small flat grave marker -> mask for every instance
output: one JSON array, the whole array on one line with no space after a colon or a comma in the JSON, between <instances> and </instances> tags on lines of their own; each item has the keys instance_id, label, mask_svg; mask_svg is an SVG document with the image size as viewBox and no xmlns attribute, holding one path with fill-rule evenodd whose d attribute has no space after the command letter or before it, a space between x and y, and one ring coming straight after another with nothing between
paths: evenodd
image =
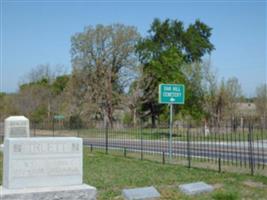
<instances>
[{"instance_id":1,"label":"small flat grave marker","mask_svg":"<svg viewBox=\"0 0 267 200\"><path fill-rule=\"evenodd\" d=\"M179 186L180 190L186 194L189 195L194 195L202 193L209 192L213 191L214 187L203 182L194 182L196 183L184 184Z\"/></svg>"},{"instance_id":2,"label":"small flat grave marker","mask_svg":"<svg viewBox=\"0 0 267 200\"><path fill-rule=\"evenodd\" d=\"M122 191L123 195L123 197L127 200L139 200L158 199L160 196L159 192L152 186L148 187L139 188L129 189L125 189Z\"/></svg>"}]
</instances>

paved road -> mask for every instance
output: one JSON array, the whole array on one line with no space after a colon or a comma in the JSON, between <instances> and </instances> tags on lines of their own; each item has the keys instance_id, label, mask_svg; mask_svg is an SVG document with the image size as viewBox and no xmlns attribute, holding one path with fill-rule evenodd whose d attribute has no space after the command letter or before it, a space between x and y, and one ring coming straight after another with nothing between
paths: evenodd
<instances>
[{"instance_id":1,"label":"paved road","mask_svg":"<svg viewBox=\"0 0 267 200\"><path fill-rule=\"evenodd\" d=\"M236 162L249 163L252 156L254 163L262 163L267 164L267 140L260 140L251 144L251 145L247 142L229 142L195 141L191 141L189 144L185 141L173 141L172 145L172 149L173 156L187 156L204 158L213 159L218 159L219 157L224 160ZM119 149L127 148L128 152L129 150L141 152L139 151L154 153L162 154L163 151L167 157L169 150L169 146L168 141L160 140L143 140L143 141L136 139L112 139L112 138L108 140L108 146L111 150L111 148L121 148ZM106 143L105 138L84 138L84 145L91 145L99 147L104 148L106 147ZM190 147L188 151L186 150Z\"/></svg>"},{"instance_id":2,"label":"paved road","mask_svg":"<svg viewBox=\"0 0 267 200\"><path fill-rule=\"evenodd\" d=\"M251 157L253 157L253 163L263 163L267 164L267 142L261 140L253 143L251 145L247 142L234 142L230 143L222 142L201 142L197 141L191 142L189 144L185 141L175 141L172 143L173 151L172 149L173 156L188 156L189 153L193 157L197 157L213 159L218 159L219 157L224 160L232 161L237 162L249 162ZM133 139L134 140L128 139L123 140L117 139L109 139L108 144L108 148L127 148L127 150L139 151L156 153L160 153L164 152L168 155L169 149L168 141L148 140L142 140L144 141ZM83 140L85 145L91 145L100 147L105 148L106 144L105 138L87 138ZM188 152L187 149L191 149Z\"/></svg>"}]
</instances>

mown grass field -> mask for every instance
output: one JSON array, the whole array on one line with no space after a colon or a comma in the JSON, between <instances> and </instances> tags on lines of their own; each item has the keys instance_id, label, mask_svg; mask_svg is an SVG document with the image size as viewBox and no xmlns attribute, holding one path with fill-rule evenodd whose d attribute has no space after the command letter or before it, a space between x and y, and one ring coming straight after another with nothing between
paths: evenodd
<instances>
[{"instance_id":1,"label":"mown grass field","mask_svg":"<svg viewBox=\"0 0 267 200\"><path fill-rule=\"evenodd\" d=\"M107 155L100 152L90 152L87 148L84 151L84 182L94 186L98 189L98 199L103 200L113 199L118 200L123 199L121 195L122 189L155 185L161 194L161 199L168 200L182 199L189 200L207 200L211 199L218 200L237 200L241 199L252 200L267 200L267 177L257 176L243 175L232 173L218 173L214 171L193 168L189 169L180 165L163 164L151 161L142 161L132 158L127 158L111 155ZM195 182L196 181L204 181L212 185L216 188L214 192L207 194L203 194L191 197L183 194L179 191L178 186L183 183ZM2 168L0 171L0 180L2 180ZM0 161L1 169L2 167L2 155Z\"/></svg>"},{"instance_id":2,"label":"mown grass field","mask_svg":"<svg viewBox=\"0 0 267 200\"><path fill-rule=\"evenodd\" d=\"M141 187L153 185L159 190L162 196L161 199L166 199L206 200L211 199L218 200L259 199L263 200L267 199L267 177L245 175L230 173L218 173L214 171L193 168L189 169L180 165L161 164L153 161L141 161L137 159L119 157L97 152L92 153L85 149L84 162L84 181L89 184L93 185L98 188L99 199L123 199L121 196L121 190L125 188ZM183 183L189 183L195 181L204 181L215 186L215 191L209 194L203 194L191 197L184 195L179 191L178 186Z\"/></svg>"}]
</instances>

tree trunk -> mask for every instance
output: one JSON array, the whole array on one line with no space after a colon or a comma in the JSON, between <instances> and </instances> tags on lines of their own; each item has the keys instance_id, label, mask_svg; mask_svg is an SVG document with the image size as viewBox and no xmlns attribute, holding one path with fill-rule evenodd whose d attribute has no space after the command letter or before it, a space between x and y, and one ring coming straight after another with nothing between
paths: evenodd
<instances>
[{"instance_id":1,"label":"tree trunk","mask_svg":"<svg viewBox=\"0 0 267 200\"><path fill-rule=\"evenodd\" d=\"M51 107L50 102L48 102L47 109L47 117L49 121L51 118L50 119L51 115ZM53 116L52 115L52 117L53 117Z\"/></svg>"},{"instance_id":2,"label":"tree trunk","mask_svg":"<svg viewBox=\"0 0 267 200\"><path fill-rule=\"evenodd\" d=\"M135 107L133 110L133 124L135 128L136 126L136 118L137 120L136 112L137 114L136 109Z\"/></svg>"},{"instance_id":3,"label":"tree trunk","mask_svg":"<svg viewBox=\"0 0 267 200\"><path fill-rule=\"evenodd\" d=\"M113 113L112 96L112 72L110 68L107 72L106 86L107 90L106 89L107 96L106 103L105 107L106 105L106 111L108 119L109 125L112 129L113 125Z\"/></svg>"},{"instance_id":4,"label":"tree trunk","mask_svg":"<svg viewBox=\"0 0 267 200\"><path fill-rule=\"evenodd\" d=\"M104 115L103 117L104 123L104 127L102 128L105 128L109 126L109 119L106 111L105 110L103 111Z\"/></svg>"},{"instance_id":5,"label":"tree trunk","mask_svg":"<svg viewBox=\"0 0 267 200\"><path fill-rule=\"evenodd\" d=\"M112 105L109 105L108 110L108 114L107 112L108 115L108 119L109 125L112 129L113 127L113 123L112 110Z\"/></svg>"},{"instance_id":6,"label":"tree trunk","mask_svg":"<svg viewBox=\"0 0 267 200\"><path fill-rule=\"evenodd\" d=\"M152 103L150 108L151 112L151 118L152 128L155 128L156 126L156 115L155 110L153 105Z\"/></svg>"}]
</instances>

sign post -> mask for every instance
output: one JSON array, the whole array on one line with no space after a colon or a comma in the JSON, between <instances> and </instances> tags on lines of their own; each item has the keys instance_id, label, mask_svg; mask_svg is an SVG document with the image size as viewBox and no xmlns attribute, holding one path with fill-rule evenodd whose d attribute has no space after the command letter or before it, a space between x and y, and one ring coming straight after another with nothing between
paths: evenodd
<instances>
[{"instance_id":1,"label":"sign post","mask_svg":"<svg viewBox=\"0 0 267 200\"><path fill-rule=\"evenodd\" d=\"M172 156L172 136L173 122L173 104L170 104L170 122L168 123L170 123L169 127L170 125L169 130L169 158L171 162Z\"/></svg>"},{"instance_id":2,"label":"sign post","mask_svg":"<svg viewBox=\"0 0 267 200\"><path fill-rule=\"evenodd\" d=\"M173 115L173 104L184 104L185 96L185 89L184 85L180 84L160 84L159 87L159 103L164 104L169 104L170 108L170 113L169 132L169 158L171 162L172 156L172 143Z\"/></svg>"}]
</instances>

